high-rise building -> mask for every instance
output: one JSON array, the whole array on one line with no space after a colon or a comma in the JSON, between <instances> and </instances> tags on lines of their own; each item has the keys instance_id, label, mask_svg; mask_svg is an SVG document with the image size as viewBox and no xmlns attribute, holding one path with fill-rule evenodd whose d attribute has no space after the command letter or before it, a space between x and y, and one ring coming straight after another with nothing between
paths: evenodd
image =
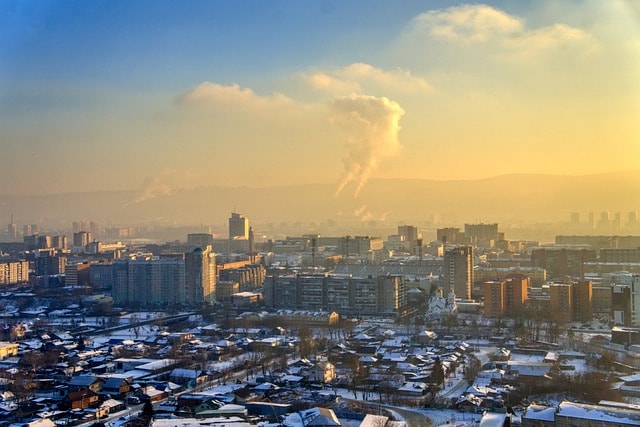
<instances>
[{"instance_id":1,"label":"high-rise building","mask_svg":"<svg viewBox=\"0 0 640 427\"><path fill-rule=\"evenodd\" d=\"M408 248L412 248L416 247L418 238L420 237L417 227L409 225L398 226L398 235L402 236Z\"/></svg>"},{"instance_id":2,"label":"high-rise building","mask_svg":"<svg viewBox=\"0 0 640 427\"><path fill-rule=\"evenodd\" d=\"M447 292L454 292L457 297L470 300L473 281L473 248L470 246L463 246L450 249L445 252L444 259L443 273L444 279L444 287Z\"/></svg>"},{"instance_id":3,"label":"high-rise building","mask_svg":"<svg viewBox=\"0 0 640 427\"><path fill-rule=\"evenodd\" d=\"M73 237L73 246L78 247L84 247L88 245L92 240L92 236L91 233L84 231L80 231L78 232L74 232Z\"/></svg>"},{"instance_id":4,"label":"high-rise building","mask_svg":"<svg viewBox=\"0 0 640 427\"><path fill-rule=\"evenodd\" d=\"M580 224L580 213L578 212L572 212L571 215L571 224L575 226Z\"/></svg>"},{"instance_id":5,"label":"high-rise building","mask_svg":"<svg viewBox=\"0 0 640 427\"><path fill-rule=\"evenodd\" d=\"M205 249L197 248L193 251L185 254L185 292L184 290L185 303L192 305L208 302L212 303L215 302L216 272L216 266L215 255L212 250L211 246L207 246Z\"/></svg>"},{"instance_id":6,"label":"high-rise building","mask_svg":"<svg viewBox=\"0 0 640 427\"><path fill-rule=\"evenodd\" d=\"M353 277L349 275L305 274L285 276L268 276L265 281L264 292L264 300L267 307L315 311L319 310L344 314L388 315L401 312L406 306L406 283L401 276L393 275L361 277Z\"/></svg>"},{"instance_id":7,"label":"high-rise building","mask_svg":"<svg viewBox=\"0 0 640 427\"><path fill-rule=\"evenodd\" d=\"M232 213L229 219L229 239L231 240L239 238L242 239L249 239L249 220L241 214L236 213Z\"/></svg>"},{"instance_id":8,"label":"high-rise building","mask_svg":"<svg viewBox=\"0 0 640 427\"><path fill-rule=\"evenodd\" d=\"M465 239L464 233L460 231L460 228L442 228L437 230L437 240L445 244L456 245L464 243L464 237Z\"/></svg>"},{"instance_id":9,"label":"high-rise building","mask_svg":"<svg viewBox=\"0 0 640 427\"><path fill-rule=\"evenodd\" d=\"M484 303L484 317L491 318L498 318L504 316L506 311L505 308L505 289L506 283L503 281L488 281L483 283Z\"/></svg>"},{"instance_id":10,"label":"high-rise building","mask_svg":"<svg viewBox=\"0 0 640 427\"><path fill-rule=\"evenodd\" d=\"M213 245L213 235L208 233L191 233L187 235L187 244L202 248Z\"/></svg>"},{"instance_id":11,"label":"high-rise building","mask_svg":"<svg viewBox=\"0 0 640 427\"><path fill-rule=\"evenodd\" d=\"M21 283L25 283L29 281L29 262L24 260L16 261L0 262L0 285L9 285Z\"/></svg>"},{"instance_id":12,"label":"high-rise building","mask_svg":"<svg viewBox=\"0 0 640 427\"><path fill-rule=\"evenodd\" d=\"M573 318L573 306L572 285L564 283L555 283L549 286L550 300L550 314L552 320L563 323L569 323Z\"/></svg>"},{"instance_id":13,"label":"high-rise building","mask_svg":"<svg viewBox=\"0 0 640 427\"><path fill-rule=\"evenodd\" d=\"M593 316L593 308L592 304L593 294L593 287L591 281L581 281L576 283L572 283L573 313L573 320L587 322L591 320Z\"/></svg>"},{"instance_id":14,"label":"high-rise building","mask_svg":"<svg viewBox=\"0 0 640 427\"><path fill-rule=\"evenodd\" d=\"M165 258L161 259L155 258L141 257L137 259L132 258L115 260L112 265L114 270L112 296L115 304L136 305L173 305L185 303L185 260L180 258Z\"/></svg>"},{"instance_id":15,"label":"high-rise building","mask_svg":"<svg viewBox=\"0 0 640 427\"><path fill-rule=\"evenodd\" d=\"M628 327L632 325L631 289L631 285L614 285L611 289L612 294L611 297L611 309L612 319L615 325L620 326L626 326Z\"/></svg>"},{"instance_id":16,"label":"high-rise building","mask_svg":"<svg viewBox=\"0 0 640 427\"><path fill-rule=\"evenodd\" d=\"M483 284L485 317L493 317L512 316L522 311L527 299L527 289L529 282L529 278L523 275L514 275L503 281L488 281Z\"/></svg>"}]
</instances>

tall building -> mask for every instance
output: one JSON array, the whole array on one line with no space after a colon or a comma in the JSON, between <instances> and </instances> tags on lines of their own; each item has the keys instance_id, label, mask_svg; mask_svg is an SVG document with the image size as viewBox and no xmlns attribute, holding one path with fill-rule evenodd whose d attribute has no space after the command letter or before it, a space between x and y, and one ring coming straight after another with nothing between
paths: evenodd
<instances>
[{"instance_id":1,"label":"tall building","mask_svg":"<svg viewBox=\"0 0 640 427\"><path fill-rule=\"evenodd\" d=\"M573 313L573 320L586 322L591 320L593 316L593 308L592 304L593 294L593 287L591 281L581 281L576 283L572 283Z\"/></svg>"},{"instance_id":2,"label":"tall building","mask_svg":"<svg viewBox=\"0 0 640 427\"><path fill-rule=\"evenodd\" d=\"M573 319L573 305L572 284L556 283L549 286L550 299L550 305L551 319L558 322L567 323Z\"/></svg>"},{"instance_id":3,"label":"tall building","mask_svg":"<svg viewBox=\"0 0 640 427\"><path fill-rule=\"evenodd\" d=\"M578 212L572 212L571 215L571 224L575 226L580 224L580 213Z\"/></svg>"},{"instance_id":4,"label":"tall building","mask_svg":"<svg viewBox=\"0 0 640 427\"><path fill-rule=\"evenodd\" d=\"M498 223L489 224L479 223L477 224L464 224L464 233L465 237L470 244L481 246L490 246L491 241L504 240L504 233L498 231Z\"/></svg>"},{"instance_id":5,"label":"tall building","mask_svg":"<svg viewBox=\"0 0 640 427\"><path fill-rule=\"evenodd\" d=\"M21 283L25 283L29 281L29 262L24 260L18 261L0 262L0 285L9 285Z\"/></svg>"},{"instance_id":6,"label":"tall building","mask_svg":"<svg viewBox=\"0 0 640 427\"><path fill-rule=\"evenodd\" d=\"M414 226L408 225L398 226L398 235L402 236L408 248L413 248L417 245L417 241L420 236L418 232L418 228Z\"/></svg>"},{"instance_id":7,"label":"tall building","mask_svg":"<svg viewBox=\"0 0 640 427\"><path fill-rule=\"evenodd\" d=\"M514 275L503 281L490 281L483 283L485 317L494 317L513 316L523 310L527 299L527 289L529 282L529 278L523 275Z\"/></svg>"},{"instance_id":8,"label":"tall building","mask_svg":"<svg viewBox=\"0 0 640 427\"><path fill-rule=\"evenodd\" d=\"M166 306L186 303L185 296L185 260L178 258L164 258L164 259L141 257L137 259L133 258L116 260L112 265L114 270L112 296L115 304L134 305L159 305Z\"/></svg>"},{"instance_id":9,"label":"tall building","mask_svg":"<svg viewBox=\"0 0 640 427\"><path fill-rule=\"evenodd\" d=\"M631 289L631 285L614 285L611 289L612 294L611 297L611 309L612 319L615 325L628 327L632 325Z\"/></svg>"},{"instance_id":10,"label":"tall building","mask_svg":"<svg viewBox=\"0 0 640 427\"><path fill-rule=\"evenodd\" d=\"M491 318L497 318L505 316L505 289L506 283L503 281L488 281L483 283L484 303L484 317Z\"/></svg>"},{"instance_id":11,"label":"tall building","mask_svg":"<svg viewBox=\"0 0 640 427\"><path fill-rule=\"evenodd\" d=\"M444 259L443 273L444 279L444 287L447 292L454 292L457 298L470 299L474 277L473 279L473 248L470 246L463 246L450 249L445 252Z\"/></svg>"},{"instance_id":12,"label":"tall building","mask_svg":"<svg viewBox=\"0 0 640 427\"><path fill-rule=\"evenodd\" d=\"M465 239L464 233L460 231L460 228L442 228L437 230L437 240L445 244L456 245L464 243L464 237Z\"/></svg>"},{"instance_id":13,"label":"tall building","mask_svg":"<svg viewBox=\"0 0 640 427\"><path fill-rule=\"evenodd\" d=\"M229 219L229 239L231 240L239 238L242 239L249 239L249 220L241 214L236 213L232 213Z\"/></svg>"},{"instance_id":14,"label":"tall building","mask_svg":"<svg viewBox=\"0 0 640 427\"><path fill-rule=\"evenodd\" d=\"M187 235L187 243L194 246L199 247L205 247L213 245L213 235L208 233L191 233Z\"/></svg>"},{"instance_id":15,"label":"tall building","mask_svg":"<svg viewBox=\"0 0 640 427\"><path fill-rule=\"evenodd\" d=\"M216 266L215 255L212 250L211 246L206 246L205 249L197 248L191 252L185 253L185 290L184 295L185 299L185 303L192 305L208 302L212 303L215 302L216 272Z\"/></svg>"},{"instance_id":16,"label":"tall building","mask_svg":"<svg viewBox=\"0 0 640 427\"><path fill-rule=\"evenodd\" d=\"M92 236L90 232L84 231L80 231L78 232L74 232L73 237L73 246L78 247L84 247L88 245L92 240Z\"/></svg>"},{"instance_id":17,"label":"tall building","mask_svg":"<svg viewBox=\"0 0 640 427\"><path fill-rule=\"evenodd\" d=\"M406 284L401 276L394 275L359 277L347 275L311 274L300 275L268 276L265 281L264 292L265 305L270 308L281 308L314 311L333 311L343 314L387 315L403 311L406 306Z\"/></svg>"}]
</instances>

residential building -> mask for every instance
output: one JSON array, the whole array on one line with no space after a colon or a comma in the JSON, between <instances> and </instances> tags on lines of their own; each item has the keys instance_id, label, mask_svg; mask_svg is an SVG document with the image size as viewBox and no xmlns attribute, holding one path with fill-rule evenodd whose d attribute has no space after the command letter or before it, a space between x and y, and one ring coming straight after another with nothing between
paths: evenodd
<instances>
[{"instance_id":1,"label":"residential building","mask_svg":"<svg viewBox=\"0 0 640 427\"><path fill-rule=\"evenodd\" d=\"M205 302L214 303L216 299L215 291L216 283L216 267L215 256L210 245L202 249L199 247L185 254L185 278L184 303L192 305Z\"/></svg>"},{"instance_id":2,"label":"residential building","mask_svg":"<svg viewBox=\"0 0 640 427\"><path fill-rule=\"evenodd\" d=\"M552 320L563 323L569 323L573 318L573 305L572 284L566 283L555 283L549 286L550 302L550 312Z\"/></svg>"},{"instance_id":3,"label":"residential building","mask_svg":"<svg viewBox=\"0 0 640 427\"><path fill-rule=\"evenodd\" d=\"M474 276L473 261L473 248L470 246L463 246L450 249L445 252L444 259L443 273L444 279L444 288L447 293L454 292L457 298L470 299L471 297L472 285Z\"/></svg>"},{"instance_id":4,"label":"residential building","mask_svg":"<svg viewBox=\"0 0 640 427\"><path fill-rule=\"evenodd\" d=\"M264 294L265 305L270 308L281 308L314 311L334 311L340 314L356 314L378 315L400 313L406 306L406 282L399 276L389 275L373 277L354 277L350 275L310 274L299 275L269 276L265 279Z\"/></svg>"}]
</instances>

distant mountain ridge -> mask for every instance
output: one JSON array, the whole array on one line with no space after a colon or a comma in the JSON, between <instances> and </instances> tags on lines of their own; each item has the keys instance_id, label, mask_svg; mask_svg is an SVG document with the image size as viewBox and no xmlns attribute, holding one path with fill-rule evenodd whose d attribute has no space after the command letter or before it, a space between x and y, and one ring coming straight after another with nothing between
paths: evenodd
<instances>
[{"instance_id":1,"label":"distant mountain ridge","mask_svg":"<svg viewBox=\"0 0 640 427\"><path fill-rule=\"evenodd\" d=\"M69 224L74 220L98 221L101 225L176 224L201 224L224 223L232 210L243 213L257 223L279 223L285 221L321 222L330 220L342 223L373 221L387 222L393 225L399 222L408 223L438 218L452 224L473 221L492 222L496 221L527 222L568 220L570 211L580 212L585 219L587 212L595 212L598 218L601 211L625 213L640 210L640 171L577 176L520 174L509 174L474 180L441 181L412 179L372 179L363 188L359 195L354 198L349 187L336 197L336 184L296 184L263 188L206 186L189 189L178 189L156 195L151 188L144 191L103 191L34 196L26 195L0 195L0 224L7 224L12 213L16 223Z\"/></svg>"}]
</instances>

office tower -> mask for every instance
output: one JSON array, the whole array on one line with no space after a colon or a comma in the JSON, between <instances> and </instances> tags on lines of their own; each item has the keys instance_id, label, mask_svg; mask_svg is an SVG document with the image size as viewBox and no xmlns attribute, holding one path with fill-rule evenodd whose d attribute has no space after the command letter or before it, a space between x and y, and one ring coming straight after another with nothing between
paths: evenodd
<instances>
[{"instance_id":1,"label":"office tower","mask_svg":"<svg viewBox=\"0 0 640 427\"><path fill-rule=\"evenodd\" d=\"M239 238L242 239L248 239L249 235L249 220L241 214L233 213L229 219L229 239L231 240Z\"/></svg>"},{"instance_id":2,"label":"office tower","mask_svg":"<svg viewBox=\"0 0 640 427\"><path fill-rule=\"evenodd\" d=\"M443 273L444 279L444 287L447 292L454 292L457 298L470 299L473 280L473 250L471 246L451 248L445 252L444 259Z\"/></svg>"},{"instance_id":3,"label":"office tower","mask_svg":"<svg viewBox=\"0 0 640 427\"><path fill-rule=\"evenodd\" d=\"M595 227L594 212L589 212L588 215L588 223L589 229L594 229Z\"/></svg>"},{"instance_id":4,"label":"office tower","mask_svg":"<svg viewBox=\"0 0 640 427\"><path fill-rule=\"evenodd\" d=\"M212 303L215 302L216 272L216 268L215 255L212 250L211 246L206 246L205 249L197 248L191 252L185 253L185 289L184 293L185 303L192 305L208 302Z\"/></svg>"}]
</instances>

